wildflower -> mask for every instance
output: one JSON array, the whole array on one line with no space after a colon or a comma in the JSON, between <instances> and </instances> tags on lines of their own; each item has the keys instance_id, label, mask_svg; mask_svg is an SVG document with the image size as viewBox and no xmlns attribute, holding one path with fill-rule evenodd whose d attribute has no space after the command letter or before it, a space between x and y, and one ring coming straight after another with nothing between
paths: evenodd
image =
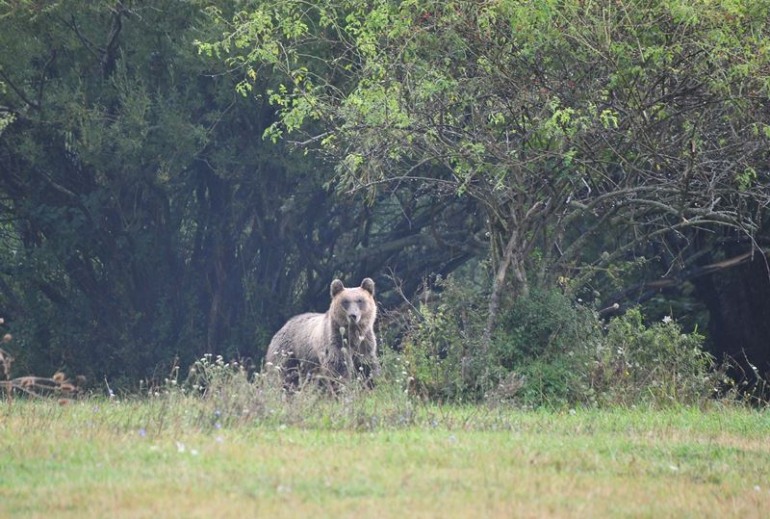
<instances>
[{"instance_id":1,"label":"wildflower","mask_svg":"<svg viewBox=\"0 0 770 519\"><path fill-rule=\"evenodd\" d=\"M139 429L138 433L140 437L146 437L147 432L145 428L143 427Z\"/></svg>"},{"instance_id":2,"label":"wildflower","mask_svg":"<svg viewBox=\"0 0 770 519\"><path fill-rule=\"evenodd\" d=\"M667 315L663 317L662 322L665 324L669 324L674 321L673 320L672 316Z\"/></svg>"}]
</instances>

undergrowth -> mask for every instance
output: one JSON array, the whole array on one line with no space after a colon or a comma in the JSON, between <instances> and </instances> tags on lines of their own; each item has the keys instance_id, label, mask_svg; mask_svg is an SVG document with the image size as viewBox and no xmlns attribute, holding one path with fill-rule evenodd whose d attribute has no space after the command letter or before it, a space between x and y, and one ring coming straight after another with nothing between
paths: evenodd
<instances>
[{"instance_id":1,"label":"undergrowth","mask_svg":"<svg viewBox=\"0 0 770 519\"><path fill-rule=\"evenodd\" d=\"M406 368L411 391L427 399L438 401L504 403L522 407L547 407L558 408L580 406L598 407L643 405L650 407L701 405L715 398L737 398L734 382L728 378L726 364L717 362L703 347L704 338L697 330L686 333L672 317L666 317L662 322L646 323L638 308L605 322L591 309L574 303L558 290L532 291L531 295L508 302L501 313L495 333L488 343L483 343L481 330L485 321L485 298L481 290L473 290L449 280L443 282L441 297L437 302L413 309L403 344L403 363Z\"/></svg>"},{"instance_id":2,"label":"undergrowth","mask_svg":"<svg viewBox=\"0 0 770 519\"><path fill-rule=\"evenodd\" d=\"M190 405L195 411L190 417L198 426L216 428L254 423L268 426L331 429L350 429L365 430L388 426L400 427L413 424L415 419L415 403L399 386L397 382L379 384L372 389L355 380L336 386L335 394L330 394L326 386L309 384L298 391L288 391L269 374L253 373L244 365L236 361L226 361L223 357L206 354L193 364L185 380L167 379L165 386L149 391L151 398L174 405Z\"/></svg>"}]
</instances>

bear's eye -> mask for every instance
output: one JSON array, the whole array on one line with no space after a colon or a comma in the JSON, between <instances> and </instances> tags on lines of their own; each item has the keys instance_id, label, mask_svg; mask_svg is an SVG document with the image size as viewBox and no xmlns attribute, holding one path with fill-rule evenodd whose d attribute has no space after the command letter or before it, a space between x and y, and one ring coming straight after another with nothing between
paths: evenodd
<instances>
[{"instance_id":1,"label":"bear's eye","mask_svg":"<svg viewBox=\"0 0 770 519\"><path fill-rule=\"evenodd\" d=\"M357 299L357 301L358 305L363 305L364 301L362 298Z\"/></svg>"},{"instance_id":2,"label":"bear's eye","mask_svg":"<svg viewBox=\"0 0 770 519\"><path fill-rule=\"evenodd\" d=\"M350 303L350 301L348 300L343 300L342 303L343 308L346 309L349 307Z\"/></svg>"}]
</instances>

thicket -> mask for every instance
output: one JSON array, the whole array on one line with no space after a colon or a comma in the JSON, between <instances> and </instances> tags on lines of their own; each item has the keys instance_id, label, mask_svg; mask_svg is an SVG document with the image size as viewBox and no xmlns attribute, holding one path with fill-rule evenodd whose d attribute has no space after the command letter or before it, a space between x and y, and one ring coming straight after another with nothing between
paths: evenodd
<instances>
[{"instance_id":1,"label":"thicket","mask_svg":"<svg viewBox=\"0 0 770 519\"><path fill-rule=\"evenodd\" d=\"M472 401L507 402L522 406L695 405L718 396L733 385L725 373L725 367L703 348L704 338L697 330L685 332L670 315L658 322L645 322L638 307L605 322L594 309L574 302L559 290L534 290L527 296L506 302L491 342L486 347L480 333L485 323L484 298L478 286L470 287L449 279L443 282L439 301L413 308L400 359L407 377L409 390L426 398L450 401Z\"/></svg>"}]
</instances>

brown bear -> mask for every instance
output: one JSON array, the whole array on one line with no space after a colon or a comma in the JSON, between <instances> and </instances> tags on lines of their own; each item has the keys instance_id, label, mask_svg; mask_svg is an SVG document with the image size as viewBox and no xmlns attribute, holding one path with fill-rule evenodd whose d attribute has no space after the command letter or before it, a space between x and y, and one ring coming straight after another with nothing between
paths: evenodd
<instances>
[{"instance_id":1,"label":"brown bear","mask_svg":"<svg viewBox=\"0 0 770 519\"><path fill-rule=\"evenodd\" d=\"M336 279L330 284L331 302L329 310L325 313L305 313L291 318L273 337L268 348L265 365L268 372L279 372L285 388L302 388L310 379L316 379L330 385L359 378L368 383L379 374L380 366L377 357L377 344L374 328L377 310L374 294L374 281L366 277L358 288L345 288L341 280Z\"/></svg>"}]
</instances>

